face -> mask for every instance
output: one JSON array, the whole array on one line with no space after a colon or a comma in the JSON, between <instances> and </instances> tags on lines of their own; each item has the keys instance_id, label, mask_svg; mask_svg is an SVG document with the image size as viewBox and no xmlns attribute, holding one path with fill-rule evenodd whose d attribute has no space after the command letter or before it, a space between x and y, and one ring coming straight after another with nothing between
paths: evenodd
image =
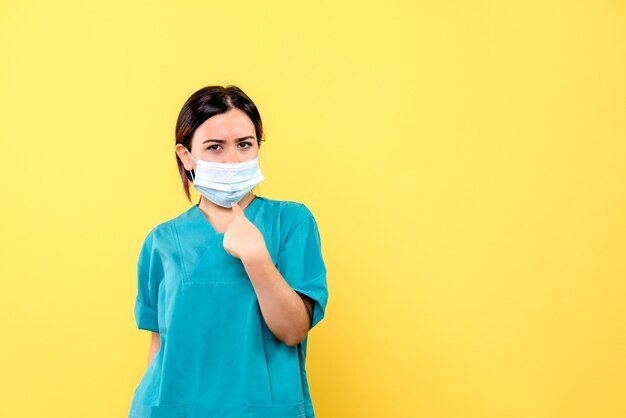
<instances>
[{"instance_id":1,"label":"face","mask_svg":"<svg viewBox=\"0 0 626 418\"><path fill-rule=\"evenodd\" d=\"M258 155L259 151L254 125L250 118L241 110L234 108L225 113L216 115L203 122L195 131L191 141L191 153L194 159L220 163L239 163L255 159ZM176 152L187 170L196 169L196 163L190 157L182 144L176 144Z\"/></svg>"}]
</instances>

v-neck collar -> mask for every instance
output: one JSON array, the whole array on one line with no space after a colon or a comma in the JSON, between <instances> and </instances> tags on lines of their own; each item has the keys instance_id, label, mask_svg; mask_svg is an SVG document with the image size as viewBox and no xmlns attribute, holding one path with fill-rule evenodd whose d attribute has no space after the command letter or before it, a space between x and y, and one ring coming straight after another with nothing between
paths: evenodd
<instances>
[{"instance_id":1,"label":"v-neck collar","mask_svg":"<svg viewBox=\"0 0 626 418\"><path fill-rule=\"evenodd\" d=\"M194 215L198 220L199 224L203 224L209 232L219 237L224 235L226 232L217 232L209 220L204 213L199 207L198 204L194 204L190 209ZM260 203L259 200L264 198L260 196L256 195L256 196L248 205L244 210L244 213L249 219L251 214Z\"/></svg>"}]
</instances>

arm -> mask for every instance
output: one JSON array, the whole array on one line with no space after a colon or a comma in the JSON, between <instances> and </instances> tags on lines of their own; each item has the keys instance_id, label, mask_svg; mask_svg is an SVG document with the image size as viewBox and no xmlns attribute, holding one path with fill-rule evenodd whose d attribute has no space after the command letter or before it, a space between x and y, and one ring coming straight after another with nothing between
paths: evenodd
<instances>
[{"instance_id":1,"label":"arm","mask_svg":"<svg viewBox=\"0 0 626 418\"><path fill-rule=\"evenodd\" d=\"M279 340L290 346L295 346L304 340L310 328L312 313L312 304L311 299L294 291L274 265L268 253L262 254L264 255L241 259L255 290L263 317L271 331Z\"/></svg>"},{"instance_id":2,"label":"arm","mask_svg":"<svg viewBox=\"0 0 626 418\"><path fill-rule=\"evenodd\" d=\"M283 256L293 260L289 264L291 268L279 270L272 260L261 231L247 219L241 208L235 203L232 207L234 216L233 221L229 224L224 236L223 246L228 253L241 260L253 286L260 306L261 313L269 329L274 336L289 346L295 346L304 340L313 323L315 313L324 311L316 311L314 300L299 293L295 289L300 288L291 284L309 281L313 273L318 278L325 279L325 269L319 253L319 239L314 219L306 207L302 205L306 213L299 223L293 229L295 244L286 242L282 252ZM319 289L313 289L313 294L320 293ZM290 279L288 283L281 271ZM319 280L315 285L320 286Z\"/></svg>"},{"instance_id":3,"label":"arm","mask_svg":"<svg viewBox=\"0 0 626 418\"><path fill-rule=\"evenodd\" d=\"M151 342L149 352L148 361L148 365L150 364L154 356L160 349L160 334L157 332L152 331L151 334Z\"/></svg>"}]
</instances>

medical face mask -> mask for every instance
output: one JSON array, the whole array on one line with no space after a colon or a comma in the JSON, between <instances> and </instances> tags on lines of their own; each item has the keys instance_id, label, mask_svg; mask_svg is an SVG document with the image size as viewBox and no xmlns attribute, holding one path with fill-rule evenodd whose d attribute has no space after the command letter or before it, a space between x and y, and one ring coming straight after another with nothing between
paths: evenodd
<instances>
[{"instance_id":1,"label":"medical face mask","mask_svg":"<svg viewBox=\"0 0 626 418\"><path fill-rule=\"evenodd\" d=\"M195 160L189 151L185 148L187 152L196 163L195 175L191 173L195 189L207 199L216 204L223 207L230 208L234 202L238 202L253 188L259 183L265 179L259 168L259 159L258 155L254 160L247 161L240 163L218 163L201 160L202 159Z\"/></svg>"}]
</instances>

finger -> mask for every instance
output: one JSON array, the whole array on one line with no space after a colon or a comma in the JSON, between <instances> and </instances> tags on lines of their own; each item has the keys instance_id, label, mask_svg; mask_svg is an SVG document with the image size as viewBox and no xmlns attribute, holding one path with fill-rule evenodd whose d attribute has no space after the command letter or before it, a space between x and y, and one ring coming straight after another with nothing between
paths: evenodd
<instances>
[{"instance_id":1,"label":"finger","mask_svg":"<svg viewBox=\"0 0 626 418\"><path fill-rule=\"evenodd\" d=\"M235 202L233 202L232 207L231 207L236 218L243 215L243 211L239 205Z\"/></svg>"}]
</instances>

